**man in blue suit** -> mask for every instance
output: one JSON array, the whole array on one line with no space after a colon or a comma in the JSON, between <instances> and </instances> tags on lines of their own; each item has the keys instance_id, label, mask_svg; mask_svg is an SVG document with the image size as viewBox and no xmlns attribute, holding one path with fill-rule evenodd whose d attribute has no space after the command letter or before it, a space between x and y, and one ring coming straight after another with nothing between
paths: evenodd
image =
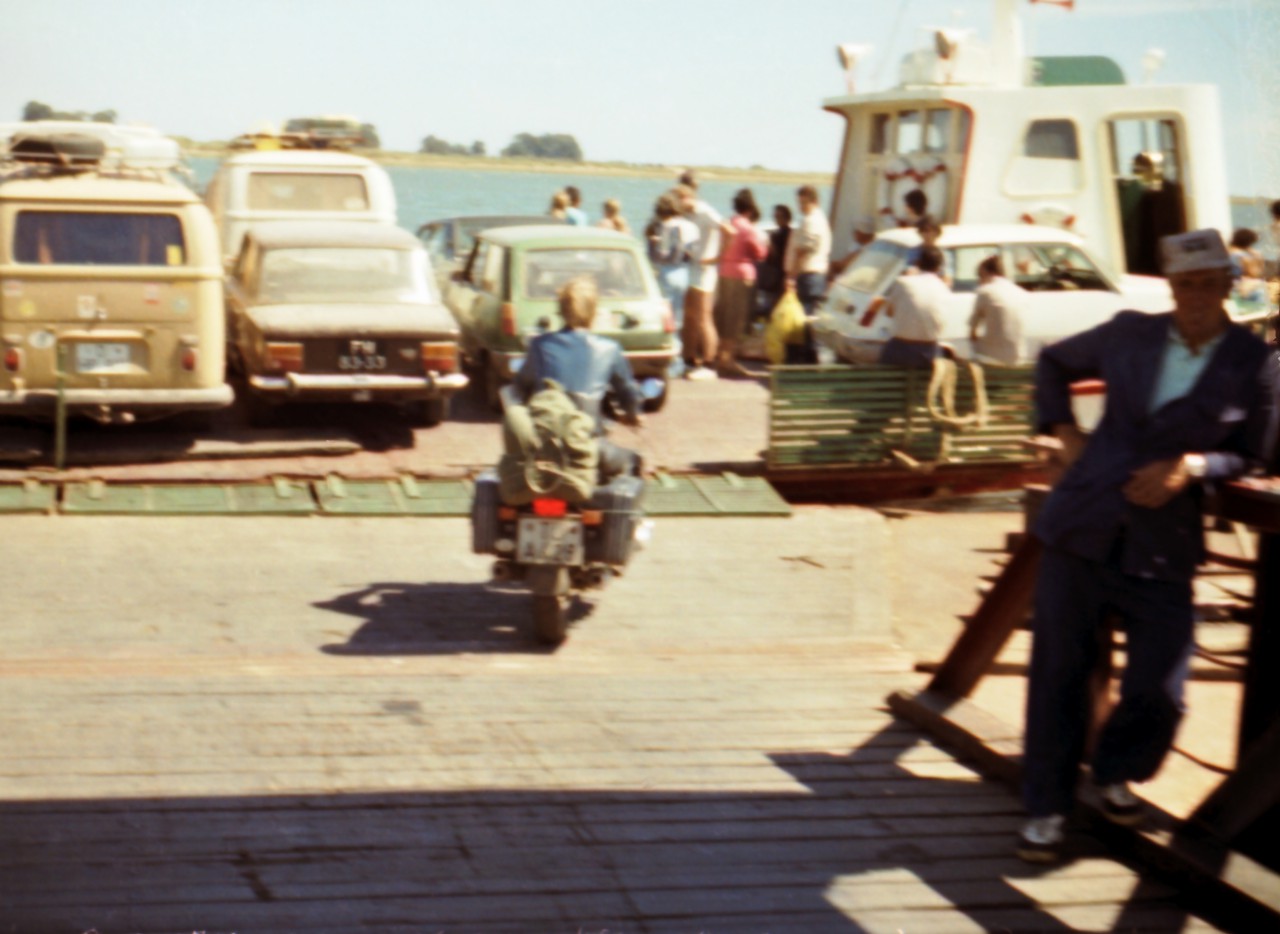
<instances>
[{"instance_id":1,"label":"man in blue suit","mask_svg":"<svg viewBox=\"0 0 1280 934\"><path fill-rule=\"evenodd\" d=\"M1105 324L1044 348L1038 360L1036 398L1040 430L1060 440L1062 474L1032 529L1045 547L1035 599L1034 641L1028 689L1023 798L1031 818L1019 836L1017 853L1026 860L1046 863L1058 858L1091 720L1089 681L1099 661L1099 627L1117 613L1126 630L1127 659L1119 701L1099 733L1089 766L1104 813L1116 823L1139 824L1143 814L1127 783L1152 778L1172 744L1183 709L1182 689L1193 641L1192 578L1204 555L1202 501L1206 485L1239 475L1267 461L1273 441L1274 363L1265 343L1230 320L1222 305L1231 288L1230 260L1218 231L1202 230L1161 239L1161 253L1176 307L1171 313L1148 315L1126 310ZM1075 424L1069 384L1088 377L1106 381L1106 408L1099 426L1087 438Z\"/></svg>"}]
</instances>

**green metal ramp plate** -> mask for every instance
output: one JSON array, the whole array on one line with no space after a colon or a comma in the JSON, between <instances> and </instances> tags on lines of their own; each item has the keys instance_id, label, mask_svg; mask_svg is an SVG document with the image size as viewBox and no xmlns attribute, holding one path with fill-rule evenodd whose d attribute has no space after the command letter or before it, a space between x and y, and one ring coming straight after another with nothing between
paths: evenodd
<instances>
[{"instance_id":1,"label":"green metal ramp plate","mask_svg":"<svg viewBox=\"0 0 1280 934\"><path fill-rule=\"evenodd\" d=\"M12 483L0 484L0 513L7 514L32 513L50 513L55 510L57 498L57 485L43 484L33 480L28 480L20 483Z\"/></svg>"},{"instance_id":2,"label":"green metal ramp plate","mask_svg":"<svg viewBox=\"0 0 1280 934\"><path fill-rule=\"evenodd\" d=\"M470 481L453 480L419 480L405 474L397 479L365 481L348 480L332 474L323 481L317 481L312 485L321 513L334 515L397 516L470 516L473 493Z\"/></svg>"},{"instance_id":3,"label":"green metal ramp plate","mask_svg":"<svg viewBox=\"0 0 1280 934\"><path fill-rule=\"evenodd\" d=\"M108 484L101 481L65 483L61 512L79 514L221 515L226 514L259 515L311 515L316 509L307 484L277 477L272 483L178 484Z\"/></svg>"},{"instance_id":4,"label":"green metal ramp plate","mask_svg":"<svg viewBox=\"0 0 1280 934\"><path fill-rule=\"evenodd\" d=\"M674 477L660 473L648 482L644 502L646 514L652 516L722 515L727 516L790 516L792 508L765 479L758 477L742 477L732 473L727 473L717 476L686 476Z\"/></svg>"}]
</instances>

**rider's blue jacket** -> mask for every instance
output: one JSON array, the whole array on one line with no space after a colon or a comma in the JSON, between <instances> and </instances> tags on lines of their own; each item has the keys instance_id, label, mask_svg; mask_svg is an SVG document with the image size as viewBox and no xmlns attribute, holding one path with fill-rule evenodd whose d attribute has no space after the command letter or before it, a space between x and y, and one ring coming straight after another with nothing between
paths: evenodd
<instances>
[{"instance_id":1,"label":"rider's blue jacket","mask_svg":"<svg viewBox=\"0 0 1280 934\"><path fill-rule=\"evenodd\" d=\"M640 392L621 349L616 341L590 332L567 328L539 335L530 342L527 355L515 378L515 385L522 398L527 399L541 387L543 378L553 378L567 391L579 399L579 403L601 424L600 404L606 392L612 390L617 403L628 417L637 416L640 404Z\"/></svg>"}]
</instances>

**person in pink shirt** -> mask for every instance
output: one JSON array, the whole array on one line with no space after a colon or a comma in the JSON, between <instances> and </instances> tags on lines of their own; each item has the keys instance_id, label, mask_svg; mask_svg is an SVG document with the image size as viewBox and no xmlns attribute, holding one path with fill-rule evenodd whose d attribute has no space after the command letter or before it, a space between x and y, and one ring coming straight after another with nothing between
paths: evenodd
<instances>
[{"instance_id":1,"label":"person in pink shirt","mask_svg":"<svg viewBox=\"0 0 1280 934\"><path fill-rule=\"evenodd\" d=\"M746 332L753 304L757 265L768 255L768 241L756 226L760 213L751 190L744 188L737 192L733 200L734 215L727 224L733 235L727 235L721 251L714 319L720 342L717 367L721 376L738 377L753 375L737 360L737 348Z\"/></svg>"}]
</instances>

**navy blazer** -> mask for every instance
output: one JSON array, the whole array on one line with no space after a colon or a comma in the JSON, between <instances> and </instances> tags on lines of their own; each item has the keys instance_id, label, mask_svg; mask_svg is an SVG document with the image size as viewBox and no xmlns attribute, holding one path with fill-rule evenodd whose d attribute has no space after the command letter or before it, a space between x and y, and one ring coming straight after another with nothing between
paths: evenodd
<instances>
[{"instance_id":1,"label":"navy blazer","mask_svg":"<svg viewBox=\"0 0 1280 934\"><path fill-rule=\"evenodd\" d=\"M1125 310L1107 323L1043 348L1036 368L1036 404L1040 430L1048 434L1053 424L1074 423L1069 384L1080 379L1099 378L1106 382L1105 412L1081 455L1053 490L1032 528L1045 544L1100 562L1119 544L1124 573L1167 580L1189 580L1204 559L1202 485L1194 482L1162 508L1150 509L1128 503L1121 491L1134 470L1149 463L1190 453L1206 454L1208 480L1231 478L1268 463L1275 435L1275 362L1268 345L1244 328L1231 324L1190 392L1149 413L1173 314L1149 315Z\"/></svg>"}]
</instances>

